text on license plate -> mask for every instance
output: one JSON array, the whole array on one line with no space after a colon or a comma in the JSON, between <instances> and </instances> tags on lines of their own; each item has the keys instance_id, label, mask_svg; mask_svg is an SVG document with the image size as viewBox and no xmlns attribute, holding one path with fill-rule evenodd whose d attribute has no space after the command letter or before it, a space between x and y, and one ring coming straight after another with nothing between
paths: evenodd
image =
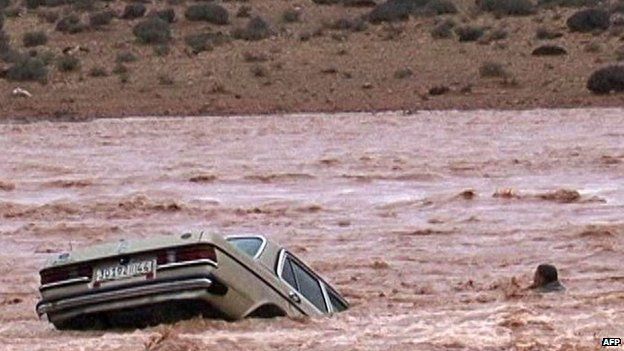
<instances>
[{"instance_id":1,"label":"text on license plate","mask_svg":"<svg viewBox=\"0 0 624 351\"><path fill-rule=\"evenodd\" d=\"M100 267L95 270L94 279L95 282L124 279L137 276L147 275L154 272L156 267L156 260L143 260L145 261L132 262L122 265L122 264Z\"/></svg>"}]
</instances>

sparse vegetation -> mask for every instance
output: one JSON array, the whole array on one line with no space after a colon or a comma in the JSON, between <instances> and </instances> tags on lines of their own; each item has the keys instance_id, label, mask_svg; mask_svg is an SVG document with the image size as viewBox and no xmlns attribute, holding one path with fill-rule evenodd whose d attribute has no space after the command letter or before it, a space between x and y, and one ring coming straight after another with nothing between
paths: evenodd
<instances>
[{"instance_id":1,"label":"sparse vegetation","mask_svg":"<svg viewBox=\"0 0 624 351\"><path fill-rule=\"evenodd\" d=\"M115 74L119 75L123 74L127 74L129 71L129 69L124 64L120 63L119 63L113 68L112 73Z\"/></svg>"},{"instance_id":2,"label":"sparse vegetation","mask_svg":"<svg viewBox=\"0 0 624 351\"><path fill-rule=\"evenodd\" d=\"M257 16L250 19L247 24L244 28L238 28L233 31L232 36L237 39L241 39L251 41L256 41L268 38L271 34L271 30L269 24L261 17Z\"/></svg>"},{"instance_id":3,"label":"sparse vegetation","mask_svg":"<svg viewBox=\"0 0 624 351\"><path fill-rule=\"evenodd\" d=\"M116 62L119 63L126 63L135 62L139 59L138 58L135 54L129 51L122 51L117 53L116 58Z\"/></svg>"},{"instance_id":4,"label":"sparse vegetation","mask_svg":"<svg viewBox=\"0 0 624 351\"><path fill-rule=\"evenodd\" d=\"M289 23L300 22L301 12L299 9L295 9L289 8L291 9L287 9L282 12L281 18L284 23Z\"/></svg>"},{"instance_id":5,"label":"sparse vegetation","mask_svg":"<svg viewBox=\"0 0 624 351\"><path fill-rule=\"evenodd\" d=\"M477 0L476 2L479 9L485 12L491 12L499 16L526 16L535 13L535 4L529 0Z\"/></svg>"},{"instance_id":6,"label":"sparse vegetation","mask_svg":"<svg viewBox=\"0 0 624 351\"><path fill-rule=\"evenodd\" d=\"M393 76L394 76L395 79L404 79L409 77L413 75L413 71L409 68L403 68L395 71Z\"/></svg>"},{"instance_id":7,"label":"sparse vegetation","mask_svg":"<svg viewBox=\"0 0 624 351\"><path fill-rule=\"evenodd\" d=\"M260 78L268 76L268 70L264 67L262 65L256 64L257 65L253 65L250 70L254 77Z\"/></svg>"},{"instance_id":8,"label":"sparse vegetation","mask_svg":"<svg viewBox=\"0 0 624 351\"><path fill-rule=\"evenodd\" d=\"M268 61L269 58L267 54L261 52L257 52L247 51L243 53L243 58L245 62L263 62Z\"/></svg>"},{"instance_id":9,"label":"sparse vegetation","mask_svg":"<svg viewBox=\"0 0 624 351\"><path fill-rule=\"evenodd\" d=\"M238 10L236 14L236 17L242 18L246 18L251 17L251 13L252 9L250 6L246 5L242 5Z\"/></svg>"},{"instance_id":10,"label":"sparse vegetation","mask_svg":"<svg viewBox=\"0 0 624 351\"><path fill-rule=\"evenodd\" d=\"M551 7L555 6L568 7L589 7L598 5L600 0L538 0L538 5L544 7Z\"/></svg>"},{"instance_id":11,"label":"sparse vegetation","mask_svg":"<svg viewBox=\"0 0 624 351\"><path fill-rule=\"evenodd\" d=\"M455 30L460 42L468 42L475 41L479 39L483 36L485 31L482 27L467 25L459 27L458 26Z\"/></svg>"},{"instance_id":12,"label":"sparse vegetation","mask_svg":"<svg viewBox=\"0 0 624 351\"><path fill-rule=\"evenodd\" d=\"M143 17L146 12L146 7L142 3L134 2L136 3L127 4L125 7L122 15L121 18L125 19L129 19L129 20L138 18Z\"/></svg>"},{"instance_id":13,"label":"sparse vegetation","mask_svg":"<svg viewBox=\"0 0 624 351\"><path fill-rule=\"evenodd\" d=\"M566 23L571 32L580 32L603 31L609 28L610 24L610 17L608 12L598 9L584 9L576 12L567 19Z\"/></svg>"},{"instance_id":14,"label":"sparse vegetation","mask_svg":"<svg viewBox=\"0 0 624 351\"><path fill-rule=\"evenodd\" d=\"M77 57L68 55L62 55L57 59L56 66L59 71L64 72L68 72L73 71L78 69L80 65L80 61Z\"/></svg>"},{"instance_id":15,"label":"sparse vegetation","mask_svg":"<svg viewBox=\"0 0 624 351\"><path fill-rule=\"evenodd\" d=\"M546 27L538 27L536 31L536 38L542 40L550 40L562 37L563 33L550 29Z\"/></svg>"},{"instance_id":16,"label":"sparse vegetation","mask_svg":"<svg viewBox=\"0 0 624 351\"><path fill-rule=\"evenodd\" d=\"M229 14L227 10L223 7L216 4L209 3L207 4L200 4L192 5L188 7L185 13L185 17L190 21L204 21L215 24L220 25L225 25L229 23Z\"/></svg>"},{"instance_id":17,"label":"sparse vegetation","mask_svg":"<svg viewBox=\"0 0 624 351\"><path fill-rule=\"evenodd\" d=\"M56 26L56 30L61 32L66 33L72 34L79 33L85 30L85 24L81 22L80 17L75 14L71 14L64 17L58 22Z\"/></svg>"},{"instance_id":18,"label":"sparse vegetation","mask_svg":"<svg viewBox=\"0 0 624 351\"><path fill-rule=\"evenodd\" d=\"M152 17L139 22L133 29L133 33L139 40L141 42L145 44L165 44L170 40L171 36L170 24L157 17Z\"/></svg>"},{"instance_id":19,"label":"sparse vegetation","mask_svg":"<svg viewBox=\"0 0 624 351\"><path fill-rule=\"evenodd\" d=\"M450 14L454 14L458 12L456 5L450 0L431 0L424 6L424 12L437 15Z\"/></svg>"},{"instance_id":20,"label":"sparse vegetation","mask_svg":"<svg viewBox=\"0 0 624 351\"><path fill-rule=\"evenodd\" d=\"M176 19L175 13L175 9L170 8L161 10L155 12L155 15L164 21L170 23L174 23Z\"/></svg>"},{"instance_id":21,"label":"sparse vegetation","mask_svg":"<svg viewBox=\"0 0 624 351\"><path fill-rule=\"evenodd\" d=\"M412 2L407 0L387 0L387 1L376 6L368 15L368 20L372 23L390 22L403 21L408 19L414 8L416 1ZM427 3L422 0L422 5L418 7L423 7Z\"/></svg>"},{"instance_id":22,"label":"sparse vegetation","mask_svg":"<svg viewBox=\"0 0 624 351\"><path fill-rule=\"evenodd\" d=\"M346 7L374 7L378 4L373 0L342 0L342 5ZM334 0L329 0L332 1Z\"/></svg>"},{"instance_id":23,"label":"sparse vegetation","mask_svg":"<svg viewBox=\"0 0 624 351\"><path fill-rule=\"evenodd\" d=\"M41 19L48 23L56 23L59 17L59 13L57 11L53 10L45 10L41 9L37 12L37 16Z\"/></svg>"},{"instance_id":24,"label":"sparse vegetation","mask_svg":"<svg viewBox=\"0 0 624 351\"><path fill-rule=\"evenodd\" d=\"M155 55L161 57L167 56L170 52L170 48L169 45L165 44L154 45L153 50Z\"/></svg>"},{"instance_id":25,"label":"sparse vegetation","mask_svg":"<svg viewBox=\"0 0 624 351\"><path fill-rule=\"evenodd\" d=\"M48 38L45 32L43 31L35 31L33 32L28 32L24 34L23 39L23 43L24 47L34 47L47 44Z\"/></svg>"},{"instance_id":26,"label":"sparse vegetation","mask_svg":"<svg viewBox=\"0 0 624 351\"><path fill-rule=\"evenodd\" d=\"M194 34L186 36L184 40L187 45L192 49L193 53L197 54L204 51L212 51L213 47L210 42L209 38L210 33L202 33L198 34Z\"/></svg>"},{"instance_id":27,"label":"sparse vegetation","mask_svg":"<svg viewBox=\"0 0 624 351\"><path fill-rule=\"evenodd\" d=\"M624 92L624 66L618 65L612 65L614 66L609 66L599 69L591 74L586 85L587 89L596 94L608 94L612 92Z\"/></svg>"},{"instance_id":28,"label":"sparse vegetation","mask_svg":"<svg viewBox=\"0 0 624 351\"><path fill-rule=\"evenodd\" d=\"M33 81L46 82L48 72L42 59L26 56L20 56L8 70L6 75L7 79L14 81Z\"/></svg>"},{"instance_id":29,"label":"sparse vegetation","mask_svg":"<svg viewBox=\"0 0 624 351\"><path fill-rule=\"evenodd\" d=\"M455 27L455 23L452 19L447 19L434 26L430 33L433 39L448 39L453 37L453 28Z\"/></svg>"},{"instance_id":30,"label":"sparse vegetation","mask_svg":"<svg viewBox=\"0 0 624 351\"><path fill-rule=\"evenodd\" d=\"M175 81L170 75L166 74L160 74L158 77L159 84L162 85L170 86L175 84Z\"/></svg>"},{"instance_id":31,"label":"sparse vegetation","mask_svg":"<svg viewBox=\"0 0 624 351\"><path fill-rule=\"evenodd\" d=\"M99 66L94 66L89 72L89 76L94 77L104 77L108 76L108 74L107 70L103 67Z\"/></svg>"},{"instance_id":32,"label":"sparse vegetation","mask_svg":"<svg viewBox=\"0 0 624 351\"><path fill-rule=\"evenodd\" d=\"M106 10L104 11L96 12L89 15L89 21L90 27L96 29L106 25L110 24L114 16L114 14L112 10Z\"/></svg>"},{"instance_id":33,"label":"sparse vegetation","mask_svg":"<svg viewBox=\"0 0 624 351\"><path fill-rule=\"evenodd\" d=\"M495 62L489 61L485 62L480 66L479 71L480 76L484 78L508 78L509 74L502 64Z\"/></svg>"},{"instance_id":34,"label":"sparse vegetation","mask_svg":"<svg viewBox=\"0 0 624 351\"><path fill-rule=\"evenodd\" d=\"M366 22L361 18L351 19L343 17L327 24L326 27L333 30L348 30L356 32L360 32L366 30L367 26Z\"/></svg>"},{"instance_id":35,"label":"sparse vegetation","mask_svg":"<svg viewBox=\"0 0 624 351\"><path fill-rule=\"evenodd\" d=\"M590 53L598 53L602 51L602 45L598 42L594 42L596 41L588 43L584 48L584 51Z\"/></svg>"},{"instance_id":36,"label":"sparse vegetation","mask_svg":"<svg viewBox=\"0 0 624 351\"><path fill-rule=\"evenodd\" d=\"M545 44L547 45L542 45L533 50L532 53L533 56L555 56L566 55L567 51L562 47L555 45L549 44Z\"/></svg>"}]
</instances>

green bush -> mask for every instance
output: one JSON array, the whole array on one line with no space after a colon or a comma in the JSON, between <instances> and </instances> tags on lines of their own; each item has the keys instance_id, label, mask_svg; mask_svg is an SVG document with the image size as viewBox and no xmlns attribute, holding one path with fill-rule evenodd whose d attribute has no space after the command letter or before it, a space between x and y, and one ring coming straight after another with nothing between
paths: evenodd
<instances>
[{"instance_id":1,"label":"green bush","mask_svg":"<svg viewBox=\"0 0 624 351\"><path fill-rule=\"evenodd\" d=\"M235 38L240 39L251 41L256 41L268 38L271 34L271 30L269 24L262 17L256 16L248 21L247 25L243 28L239 28L235 29L232 36Z\"/></svg>"},{"instance_id":2,"label":"green bush","mask_svg":"<svg viewBox=\"0 0 624 351\"><path fill-rule=\"evenodd\" d=\"M530 15L535 13L535 7L534 3L530 0L477 0L477 5L480 10L487 12L491 12L497 15L502 16L523 16Z\"/></svg>"},{"instance_id":3,"label":"green bush","mask_svg":"<svg viewBox=\"0 0 624 351\"><path fill-rule=\"evenodd\" d=\"M35 81L44 82L46 81L48 72L43 61L38 58L34 58L27 56L22 56L8 69L6 77L10 80L15 81Z\"/></svg>"},{"instance_id":4,"label":"green bush","mask_svg":"<svg viewBox=\"0 0 624 351\"><path fill-rule=\"evenodd\" d=\"M608 12L598 9L584 9L576 12L567 19L566 24L571 32L580 32L603 31L609 28L610 24L610 16Z\"/></svg>"},{"instance_id":5,"label":"green bush","mask_svg":"<svg viewBox=\"0 0 624 351\"><path fill-rule=\"evenodd\" d=\"M616 65L609 66L599 69L591 74L587 82L586 88L595 94L608 94L612 92L624 92L624 66Z\"/></svg>"},{"instance_id":6,"label":"green bush","mask_svg":"<svg viewBox=\"0 0 624 351\"><path fill-rule=\"evenodd\" d=\"M63 55L57 59L56 66L59 71L64 72L68 72L73 71L79 68L80 64L80 60L76 57L75 56Z\"/></svg>"},{"instance_id":7,"label":"green bush","mask_svg":"<svg viewBox=\"0 0 624 351\"><path fill-rule=\"evenodd\" d=\"M219 5L210 3L208 4L198 4L189 6L185 12L185 17L190 21L204 21L215 24L220 25L225 25L229 23L229 14L227 10L223 7Z\"/></svg>"},{"instance_id":8,"label":"green bush","mask_svg":"<svg viewBox=\"0 0 624 351\"><path fill-rule=\"evenodd\" d=\"M455 33L456 33L458 37L460 42L468 42L475 41L481 38L484 34L484 30L482 27L465 25L467 26L462 26L455 29Z\"/></svg>"},{"instance_id":9,"label":"green bush","mask_svg":"<svg viewBox=\"0 0 624 351\"><path fill-rule=\"evenodd\" d=\"M95 4L96 0L67 0L67 4L68 2L75 10L82 11L92 10L95 6Z\"/></svg>"},{"instance_id":10,"label":"green bush","mask_svg":"<svg viewBox=\"0 0 624 351\"><path fill-rule=\"evenodd\" d=\"M372 23L390 22L403 21L408 19L414 8L411 2L403 0L387 0L387 1L376 6L368 15L368 20Z\"/></svg>"},{"instance_id":11,"label":"green bush","mask_svg":"<svg viewBox=\"0 0 624 351\"><path fill-rule=\"evenodd\" d=\"M143 17L146 12L146 6L140 3L133 3L125 6L123 13L121 17L123 19L129 19L129 20L138 18Z\"/></svg>"},{"instance_id":12,"label":"green bush","mask_svg":"<svg viewBox=\"0 0 624 351\"><path fill-rule=\"evenodd\" d=\"M170 24L157 17L152 17L138 23L133 29L133 33L139 40L141 42L145 44L162 44L166 43L170 40L171 36Z\"/></svg>"},{"instance_id":13,"label":"green bush","mask_svg":"<svg viewBox=\"0 0 624 351\"><path fill-rule=\"evenodd\" d=\"M64 17L58 22L56 26L56 30L62 32L72 34L78 33L84 31L86 27L81 21L77 14L71 14Z\"/></svg>"},{"instance_id":14,"label":"green bush","mask_svg":"<svg viewBox=\"0 0 624 351\"><path fill-rule=\"evenodd\" d=\"M110 24L114 16L114 12L111 10L106 10L104 11L96 12L89 15L89 23L92 28L99 28L106 25Z\"/></svg>"},{"instance_id":15,"label":"green bush","mask_svg":"<svg viewBox=\"0 0 624 351\"><path fill-rule=\"evenodd\" d=\"M36 31L34 32L28 32L24 34L23 39L23 43L24 47L33 47L47 44L48 38L44 31Z\"/></svg>"}]
</instances>

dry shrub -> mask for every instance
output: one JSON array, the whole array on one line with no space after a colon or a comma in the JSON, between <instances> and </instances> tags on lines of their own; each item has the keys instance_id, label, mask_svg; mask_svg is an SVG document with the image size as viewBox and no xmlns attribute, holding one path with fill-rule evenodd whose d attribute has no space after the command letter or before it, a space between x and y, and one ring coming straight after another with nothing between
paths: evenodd
<instances>
[{"instance_id":1,"label":"dry shrub","mask_svg":"<svg viewBox=\"0 0 624 351\"><path fill-rule=\"evenodd\" d=\"M6 77L8 80L17 81L33 81L46 82L48 71L44 63L41 59L27 56L21 56L15 60L14 64L8 69Z\"/></svg>"},{"instance_id":2,"label":"dry shrub","mask_svg":"<svg viewBox=\"0 0 624 351\"><path fill-rule=\"evenodd\" d=\"M47 44L48 38L44 31L36 31L34 32L28 32L24 34L23 39L23 43L24 47L33 47Z\"/></svg>"},{"instance_id":3,"label":"dry shrub","mask_svg":"<svg viewBox=\"0 0 624 351\"><path fill-rule=\"evenodd\" d=\"M141 42L145 44L166 44L171 38L170 24L157 17L152 17L139 22L133 29L133 33L139 40Z\"/></svg>"},{"instance_id":4,"label":"dry shrub","mask_svg":"<svg viewBox=\"0 0 624 351\"><path fill-rule=\"evenodd\" d=\"M269 25L267 21L260 17L256 16L249 20L248 24L243 28L238 28L233 31L232 36L237 39L241 39L251 41L256 41L268 38L272 33Z\"/></svg>"},{"instance_id":5,"label":"dry shrub","mask_svg":"<svg viewBox=\"0 0 624 351\"><path fill-rule=\"evenodd\" d=\"M61 19L56 26L56 30L64 33L73 34L80 33L86 29L86 24L82 23L79 16L75 14L69 14Z\"/></svg>"},{"instance_id":6,"label":"dry shrub","mask_svg":"<svg viewBox=\"0 0 624 351\"><path fill-rule=\"evenodd\" d=\"M481 77L486 78L505 78L509 77L509 74L502 64L496 62L488 61L482 64L479 69L479 73Z\"/></svg>"},{"instance_id":7,"label":"dry shrub","mask_svg":"<svg viewBox=\"0 0 624 351\"><path fill-rule=\"evenodd\" d=\"M75 56L63 55L57 59L56 65L58 70L62 72L68 72L77 70L80 66L80 60L76 57Z\"/></svg>"},{"instance_id":8,"label":"dry shrub","mask_svg":"<svg viewBox=\"0 0 624 351\"><path fill-rule=\"evenodd\" d=\"M595 94L608 94L612 92L624 92L624 66L618 65L611 66L608 66L597 70L591 74L586 85L588 90Z\"/></svg>"},{"instance_id":9,"label":"dry shrub","mask_svg":"<svg viewBox=\"0 0 624 351\"><path fill-rule=\"evenodd\" d=\"M609 28L610 24L610 16L606 11L598 9L584 9L576 12L567 19L566 24L571 32L582 32L603 31Z\"/></svg>"},{"instance_id":10,"label":"dry shrub","mask_svg":"<svg viewBox=\"0 0 624 351\"><path fill-rule=\"evenodd\" d=\"M535 56L557 56L566 55L567 51L562 47L557 45L547 44L546 45L542 45L536 48L532 51L532 55Z\"/></svg>"},{"instance_id":11,"label":"dry shrub","mask_svg":"<svg viewBox=\"0 0 624 351\"><path fill-rule=\"evenodd\" d=\"M198 4L189 6L185 12L185 17L190 21L204 21L215 24L220 25L225 25L229 23L229 14L227 10L223 7L216 4L209 3L207 4Z\"/></svg>"},{"instance_id":12,"label":"dry shrub","mask_svg":"<svg viewBox=\"0 0 624 351\"><path fill-rule=\"evenodd\" d=\"M144 16L146 12L146 6L140 3L132 3L126 5L122 14L121 18L126 19L130 19L128 20L139 18Z\"/></svg>"},{"instance_id":13,"label":"dry shrub","mask_svg":"<svg viewBox=\"0 0 624 351\"><path fill-rule=\"evenodd\" d=\"M468 42L475 41L479 39L483 36L485 32L483 28L478 26L465 25L455 29L455 33L456 33L460 42Z\"/></svg>"}]
</instances>

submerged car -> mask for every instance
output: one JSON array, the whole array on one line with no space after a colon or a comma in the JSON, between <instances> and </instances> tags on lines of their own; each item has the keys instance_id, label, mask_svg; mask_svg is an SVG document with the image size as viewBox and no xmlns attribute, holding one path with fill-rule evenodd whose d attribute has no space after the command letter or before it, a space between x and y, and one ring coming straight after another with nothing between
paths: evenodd
<instances>
[{"instance_id":1,"label":"submerged car","mask_svg":"<svg viewBox=\"0 0 624 351\"><path fill-rule=\"evenodd\" d=\"M41 271L41 299L35 308L39 316L46 315L57 329L109 327L127 323L142 326L199 315L235 320L249 317L300 316L323 316L348 309L348 303L336 290L288 250L260 235L222 236L218 234L201 232L132 241L122 241L94 246L58 255L51 259Z\"/></svg>"}]
</instances>

